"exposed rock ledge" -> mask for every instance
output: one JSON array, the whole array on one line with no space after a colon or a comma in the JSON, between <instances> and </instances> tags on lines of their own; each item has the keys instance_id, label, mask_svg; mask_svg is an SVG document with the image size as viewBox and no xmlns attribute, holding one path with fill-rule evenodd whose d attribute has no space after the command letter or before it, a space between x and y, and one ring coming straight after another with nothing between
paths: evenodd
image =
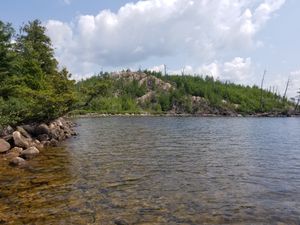
<instances>
[{"instance_id":1,"label":"exposed rock ledge","mask_svg":"<svg viewBox=\"0 0 300 225\"><path fill-rule=\"evenodd\" d=\"M15 129L9 126L4 129L0 132L0 156L5 159L9 161L10 165L17 166L21 166L26 165L26 160L31 159L39 154L40 150L50 146L57 146L59 142L72 136L76 135L75 131L71 128L75 125L70 121L66 120L63 118L59 118L49 123L35 124L17 126Z\"/></svg>"}]
</instances>

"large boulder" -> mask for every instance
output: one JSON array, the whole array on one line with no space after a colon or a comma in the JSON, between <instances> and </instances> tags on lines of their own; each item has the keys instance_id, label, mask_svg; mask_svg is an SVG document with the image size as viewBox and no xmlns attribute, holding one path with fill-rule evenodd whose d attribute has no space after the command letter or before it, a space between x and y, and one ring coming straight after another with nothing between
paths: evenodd
<instances>
[{"instance_id":1,"label":"large boulder","mask_svg":"<svg viewBox=\"0 0 300 225\"><path fill-rule=\"evenodd\" d=\"M29 147L31 148L27 148L27 149L22 151L20 156L23 158L28 159L30 159L34 157L39 154L39 150L35 147Z\"/></svg>"},{"instance_id":2,"label":"large boulder","mask_svg":"<svg viewBox=\"0 0 300 225\"><path fill-rule=\"evenodd\" d=\"M36 125L31 124L29 125L23 125L22 128L27 131L30 135L34 136L35 134Z\"/></svg>"},{"instance_id":3,"label":"large boulder","mask_svg":"<svg viewBox=\"0 0 300 225\"><path fill-rule=\"evenodd\" d=\"M0 139L0 153L6 152L6 151L10 150L11 146L6 140L2 139Z\"/></svg>"},{"instance_id":4,"label":"large boulder","mask_svg":"<svg viewBox=\"0 0 300 225\"><path fill-rule=\"evenodd\" d=\"M5 135L7 136L3 136L2 139L3 139L11 144L13 143L13 136L11 135Z\"/></svg>"},{"instance_id":5,"label":"large boulder","mask_svg":"<svg viewBox=\"0 0 300 225\"><path fill-rule=\"evenodd\" d=\"M22 158L20 157L16 157L14 158L8 163L12 166L22 166L26 165L26 161Z\"/></svg>"},{"instance_id":6,"label":"large boulder","mask_svg":"<svg viewBox=\"0 0 300 225\"><path fill-rule=\"evenodd\" d=\"M15 146L23 148L28 148L30 145L30 140L27 139L23 136L22 135L19 131L15 131L14 133L13 131L13 137Z\"/></svg>"},{"instance_id":7,"label":"large boulder","mask_svg":"<svg viewBox=\"0 0 300 225\"><path fill-rule=\"evenodd\" d=\"M31 138L31 136L23 127L19 126L17 126L16 130L20 132L22 136L24 136L26 138Z\"/></svg>"},{"instance_id":8,"label":"large boulder","mask_svg":"<svg viewBox=\"0 0 300 225\"><path fill-rule=\"evenodd\" d=\"M4 128L4 129L0 131L0 135L1 137L11 135L14 131L14 129L10 126L8 124L8 126Z\"/></svg>"},{"instance_id":9,"label":"large boulder","mask_svg":"<svg viewBox=\"0 0 300 225\"><path fill-rule=\"evenodd\" d=\"M35 128L35 132L36 136L43 134L49 134L50 132L50 131L49 127L45 124L41 124Z\"/></svg>"}]
</instances>

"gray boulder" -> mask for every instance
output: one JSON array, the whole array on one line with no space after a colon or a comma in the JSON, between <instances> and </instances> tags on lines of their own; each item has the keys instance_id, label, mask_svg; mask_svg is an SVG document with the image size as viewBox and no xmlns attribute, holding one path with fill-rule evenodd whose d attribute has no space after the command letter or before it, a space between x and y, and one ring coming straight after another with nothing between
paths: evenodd
<instances>
[{"instance_id":1,"label":"gray boulder","mask_svg":"<svg viewBox=\"0 0 300 225\"><path fill-rule=\"evenodd\" d=\"M29 134L34 136L35 134L36 125L31 125L33 124L29 125L24 125L21 127L29 133Z\"/></svg>"},{"instance_id":2,"label":"gray boulder","mask_svg":"<svg viewBox=\"0 0 300 225\"><path fill-rule=\"evenodd\" d=\"M30 159L34 157L39 154L39 150L35 147L29 147L31 148L27 148L27 149L22 151L20 156L23 158L28 159Z\"/></svg>"},{"instance_id":3,"label":"gray boulder","mask_svg":"<svg viewBox=\"0 0 300 225\"><path fill-rule=\"evenodd\" d=\"M35 128L35 132L36 136L43 134L49 134L50 132L50 131L49 127L45 124L41 124Z\"/></svg>"},{"instance_id":4,"label":"gray boulder","mask_svg":"<svg viewBox=\"0 0 300 225\"><path fill-rule=\"evenodd\" d=\"M3 136L2 139L3 139L11 144L13 143L13 136L11 135L5 135L7 136Z\"/></svg>"},{"instance_id":5,"label":"gray boulder","mask_svg":"<svg viewBox=\"0 0 300 225\"><path fill-rule=\"evenodd\" d=\"M23 148L28 148L30 144L29 142L31 141L27 139L23 136L21 134L19 131L15 131L14 133L13 131L13 137L15 146Z\"/></svg>"},{"instance_id":6,"label":"gray boulder","mask_svg":"<svg viewBox=\"0 0 300 225\"><path fill-rule=\"evenodd\" d=\"M2 130L1 129L0 136L4 136L11 135L14 131L14 129L10 126L9 125L6 127Z\"/></svg>"},{"instance_id":7,"label":"gray boulder","mask_svg":"<svg viewBox=\"0 0 300 225\"><path fill-rule=\"evenodd\" d=\"M3 139L0 139L0 153L6 152L6 151L10 150L11 146L8 142Z\"/></svg>"},{"instance_id":8,"label":"gray boulder","mask_svg":"<svg viewBox=\"0 0 300 225\"><path fill-rule=\"evenodd\" d=\"M17 126L16 130L20 132L22 136L24 136L26 138L31 138L31 136L23 127L19 126Z\"/></svg>"}]
</instances>

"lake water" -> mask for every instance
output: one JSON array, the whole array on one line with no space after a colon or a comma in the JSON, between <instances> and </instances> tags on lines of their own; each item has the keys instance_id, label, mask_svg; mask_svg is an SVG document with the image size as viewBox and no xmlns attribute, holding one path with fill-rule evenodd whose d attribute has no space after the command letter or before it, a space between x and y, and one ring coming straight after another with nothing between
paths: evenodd
<instances>
[{"instance_id":1,"label":"lake water","mask_svg":"<svg viewBox=\"0 0 300 225\"><path fill-rule=\"evenodd\" d=\"M27 168L12 168L3 163L0 167L0 224L156 224L300 224L300 118L215 118L123 117L110 117L108 118L89 118L76 120L78 137L67 140L62 147L45 150L36 158L30 161Z\"/></svg>"}]
</instances>

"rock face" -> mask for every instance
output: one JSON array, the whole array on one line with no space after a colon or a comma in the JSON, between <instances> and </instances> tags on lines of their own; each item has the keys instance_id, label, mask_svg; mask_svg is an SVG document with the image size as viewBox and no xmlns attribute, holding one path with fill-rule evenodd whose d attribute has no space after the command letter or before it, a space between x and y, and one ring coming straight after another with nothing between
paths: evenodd
<instances>
[{"instance_id":1,"label":"rock face","mask_svg":"<svg viewBox=\"0 0 300 225\"><path fill-rule=\"evenodd\" d=\"M14 133L13 131L13 137L15 146L23 148L28 148L29 146L29 140L24 137L19 131L15 131Z\"/></svg>"},{"instance_id":2,"label":"rock face","mask_svg":"<svg viewBox=\"0 0 300 225\"><path fill-rule=\"evenodd\" d=\"M26 165L26 162L23 158L17 157L13 158L9 163L10 165L15 166L22 166Z\"/></svg>"},{"instance_id":3,"label":"rock face","mask_svg":"<svg viewBox=\"0 0 300 225\"><path fill-rule=\"evenodd\" d=\"M21 152L21 157L26 159L30 159L34 157L39 154L39 150L35 147L31 147Z\"/></svg>"},{"instance_id":4,"label":"rock face","mask_svg":"<svg viewBox=\"0 0 300 225\"><path fill-rule=\"evenodd\" d=\"M6 152L6 151L10 150L11 146L8 142L3 139L0 139L0 153Z\"/></svg>"}]
</instances>

